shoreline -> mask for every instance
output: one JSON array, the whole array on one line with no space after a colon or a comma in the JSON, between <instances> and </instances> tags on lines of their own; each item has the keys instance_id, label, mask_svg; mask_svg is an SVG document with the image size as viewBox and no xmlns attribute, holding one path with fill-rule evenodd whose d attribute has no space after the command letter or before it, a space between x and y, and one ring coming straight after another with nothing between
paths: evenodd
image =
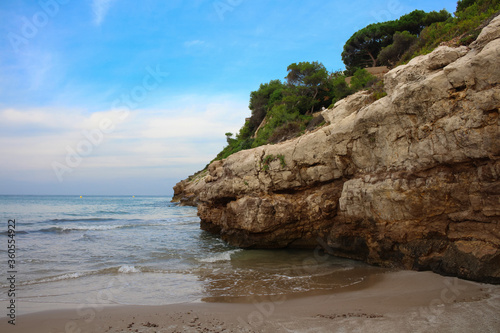
<instances>
[{"instance_id":1,"label":"shoreline","mask_svg":"<svg viewBox=\"0 0 500 333\"><path fill-rule=\"evenodd\" d=\"M400 332L404 331L425 332L433 331L448 332L496 332L500 326L500 286L479 283L442 276L429 272L399 271L381 274L359 284L332 293L298 298L291 295L260 297L246 302L208 303L186 303L155 306L120 305L79 308L75 305L67 310L51 310L17 316L15 326L8 324L4 313L0 325L0 331L5 332L191 332L349 332L353 331L372 332Z\"/></svg>"}]
</instances>

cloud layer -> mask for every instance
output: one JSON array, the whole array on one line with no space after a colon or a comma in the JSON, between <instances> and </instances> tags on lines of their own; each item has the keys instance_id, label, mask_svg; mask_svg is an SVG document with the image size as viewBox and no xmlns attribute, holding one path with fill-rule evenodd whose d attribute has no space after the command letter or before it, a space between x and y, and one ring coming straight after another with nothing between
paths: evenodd
<instances>
[{"instance_id":1,"label":"cloud layer","mask_svg":"<svg viewBox=\"0 0 500 333\"><path fill-rule=\"evenodd\" d=\"M0 182L3 175L9 175L10 180L37 182L46 181L56 184L80 180L92 181L113 178L139 178L148 179L154 177L158 179L167 177L181 179L201 168L217 154L225 143L224 133L228 131L237 131L248 112L245 102L229 101L227 96L211 97L189 95L189 99L201 101L185 109L139 109L130 111L125 114L118 110L108 110L86 114L80 110L50 109L17 110L12 108L0 110L0 121L2 132L0 136L0 155L7 157L0 160ZM102 125L104 120L109 124L103 129ZM56 171L54 165L60 168Z\"/></svg>"}]
</instances>

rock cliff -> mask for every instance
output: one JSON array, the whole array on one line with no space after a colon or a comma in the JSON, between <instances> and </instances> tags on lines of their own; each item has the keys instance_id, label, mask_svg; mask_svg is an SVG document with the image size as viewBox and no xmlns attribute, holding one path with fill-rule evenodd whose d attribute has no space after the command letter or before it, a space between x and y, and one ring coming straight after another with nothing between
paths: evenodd
<instances>
[{"instance_id":1,"label":"rock cliff","mask_svg":"<svg viewBox=\"0 0 500 333\"><path fill-rule=\"evenodd\" d=\"M409 64L395 68L385 75L385 87L388 95L376 101L366 92L358 93L338 102L335 107L324 111L323 116L330 124L293 140L239 152L222 161L211 163L206 174L193 181L184 181L175 186L176 198L191 196L187 203L197 204L202 229L215 233L233 245L250 248L314 247L320 244L331 254L365 261L373 264L419 270L431 270L442 274L500 284L500 15L490 23L470 47L451 48L443 45L430 54L413 59Z\"/></svg>"}]
</instances>

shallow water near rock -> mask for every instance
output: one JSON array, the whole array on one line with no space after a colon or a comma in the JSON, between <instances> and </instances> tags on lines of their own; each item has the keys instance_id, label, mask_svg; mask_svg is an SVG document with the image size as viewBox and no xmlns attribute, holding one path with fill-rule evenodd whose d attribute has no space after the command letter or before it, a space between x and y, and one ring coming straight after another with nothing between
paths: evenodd
<instances>
[{"instance_id":1,"label":"shallow water near rock","mask_svg":"<svg viewBox=\"0 0 500 333\"><path fill-rule=\"evenodd\" d=\"M52 308L65 307L69 304L85 307L98 305L119 304L154 305L204 301L244 302L257 297L284 295L291 297L333 292L362 283L368 278L385 270L354 261L331 257L319 250L242 250L228 245L216 237L200 229L196 208L176 206L169 197L95 196L91 197L67 196L0 196L0 213L4 226L1 237L3 245L0 249L0 255L7 261L7 220L16 219L16 298L20 314ZM7 282L2 280L0 300L2 305L7 302Z\"/></svg>"}]
</instances>

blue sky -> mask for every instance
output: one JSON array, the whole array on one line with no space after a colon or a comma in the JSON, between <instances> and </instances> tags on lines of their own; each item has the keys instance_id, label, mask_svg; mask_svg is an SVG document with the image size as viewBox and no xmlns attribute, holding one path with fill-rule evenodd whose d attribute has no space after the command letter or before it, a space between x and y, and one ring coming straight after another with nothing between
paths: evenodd
<instances>
[{"instance_id":1,"label":"blue sky","mask_svg":"<svg viewBox=\"0 0 500 333\"><path fill-rule=\"evenodd\" d=\"M0 6L0 194L89 194L158 195L171 194L173 185L206 165L225 145L225 132L236 132L250 114L248 107L249 93L271 79L283 79L289 64L302 61L320 61L330 70L344 69L340 54L344 43L354 32L371 23L394 19L415 9L455 11L456 1L376 1L276 0L272 1L252 0L142 0L53 0L31 1L2 1Z\"/></svg>"}]
</instances>

